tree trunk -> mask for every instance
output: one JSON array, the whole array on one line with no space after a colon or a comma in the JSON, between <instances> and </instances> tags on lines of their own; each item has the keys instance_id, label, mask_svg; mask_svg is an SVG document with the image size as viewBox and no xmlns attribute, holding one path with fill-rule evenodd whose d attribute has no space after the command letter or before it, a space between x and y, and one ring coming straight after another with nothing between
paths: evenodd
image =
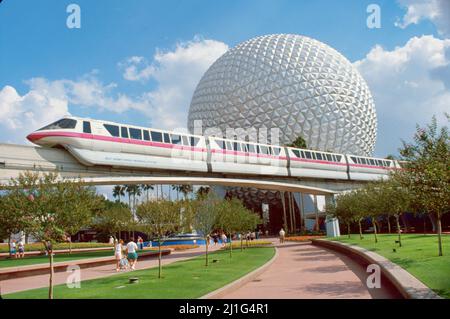
<instances>
[{"instance_id":1,"label":"tree trunk","mask_svg":"<svg viewBox=\"0 0 450 319\"><path fill-rule=\"evenodd\" d=\"M72 252L72 243L70 238L69 245L69 254L73 253Z\"/></svg>"},{"instance_id":2,"label":"tree trunk","mask_svg":"<svg viewBox=\"0 0 450 319\"><path fill-rule=\"evenodd\" d=\"M11 250L11 233L8 238L8 250L10 258L12 257Z\"/></svg>"},{"instance_id":3,"label":"tree trunk","mask_svg":"<svg viewBox=\"0 0 450 319\"><path fill-rule=\"evenodd\" d=\"M287 222L286 210L285 201L284 192L280 192L281 200L282 201L283 215L284 220L283 221L283 226L286 232L287 233L288 233Z\"/></svg>"},{"instance_id":4,"label":"tree trunk","mask_svg":"<svg viewBox=\"0 0 450 319\"><path fill-rule=\"evenodd\" d=\"M49 299L53 299L53 276L54 272L53 261L53 254L52 249L49 248L47 243L43 244L45 245L48 254L49 260L50 269L49 286L48 297Z\"/></svg>"},{"instance_id":5,"label":"tree trunk","mask_svg":"<svg viewBox=\"0 0 450 319\"><path fill-rule=\"evenodd\" d=\"M351 238L350 233L350 223L347 223L348 238L350 239Z\"/></svg>"},{"instance_id":6,"label":"tree trunk","mask_svg":"<svg viewBox=\"0 0 450 319\"><path fill-rule=\"evenodd\" d=\"M296 226L296 217L295 212L296 214L295 207L295 200L294 195L295 194L291 193L291 199L293 214L293 221L294 227L294 231L295 233L297 229Z\"/></svg>"},{"instance_id":7,"label":"tree trunk","mask_svg":"<svg viewBox=\"0 0 450 319\"><path fill-rule=\"evenodd\" d=\"M159 269L158 272L158 276L159 280L161 278L162 270L162 265L161 263L162 259L161 242L159 237L158 239L158 247L159 251L158 258L159 259L158 261L158 265Z\"/></svg>"},{"instance_id":8,"label":"tree trunk","mask_svg":"<svg viewBox=\"0 0 450 319\"><path fill-rule=\"evenodd\" d=\"M438 212L437 217L437 226L438 240L439 256L443 256L442 243L442 231L441 220L441 216Z\"/></svg>"},{"instance_id":9,"label":"tree trunk","mask_svg":"<svg viewBox=\"0 0 450 319\"><path fill-rule=\"evenodd\" d=\"M205 243L206 248L205 246L206 251L205 258L205 265L207 268L208 264L208 252L209 244L208 235L207 237L206 235L205 240L206 245Z\"/></svg>"},{"instance_id":10,"label":"tree trunk","mask_svg":"<svg viewBox=\"0 0 450 319\"><path fill-rule=\"evenodd\" d=\"M229 235L229 240L230 244L229 242L230 252L230 259L232 256L232 243L231 232Z\"/></svg>"},{"instance_id":11,"label":"tree trunk","mask_svg":"<svg viewBox=\"0 0 450 319\"><path fill-rule=\"evenodd\" d=\"M374 230L375 243L379 242L378 241L377 236L377 225L375 219L376 218L372 218L372 222Z\"/></svg>"},{"instance_id":12,"label":"tree trunk","mask_svg":"<svg viewBox=\"0 0 450 319\"><path fill-rule=\"evenodd\" d=\"M391 231L390 216L388 214L387 220L388 228L388 232L390 235Z\"/></svg>"},{"instance_id":13,"label":"tree trunk","mask_svg":"<svg viewBox=\"0 0 450 319\"><path fill-rule=\"evenodd\" d=\"M399 221L400 217L399 214L396 214L395 216L396 220L396 224L398 236L398 243L400 247L402 247L401 236L400 222Z\"/></svg>"},{"instance_id":14,"label":"tree trunk","mask_svg":"<svg viewBox=\"0 0 450 319\"><path fill-rule=\"evenodd\" d=\"M423 234L425 237L426 233L426 215L424 215L423 218Z\"/></svg>"},{"instance_id":15,"label":"tree trunk","mask_svg":"<svg viewBox=\"0 0 450 319\"><path fill-rule=\"evenodd\" d=\"M240 237L241 245L241 251L243 251L243 242L242 233L241 235L241 239Z\"/></svg>"},{"instance_id":16,"label":"tree trunk","mask_svg":"<svg viewBox=\"0 0 450 319\"><path fill-rule=\"evenodd\" d=\"M362 229L361 221L360 219L358 220L359 230L360 240L364 239L363 238Z\"/></svg>"}]
</instances>

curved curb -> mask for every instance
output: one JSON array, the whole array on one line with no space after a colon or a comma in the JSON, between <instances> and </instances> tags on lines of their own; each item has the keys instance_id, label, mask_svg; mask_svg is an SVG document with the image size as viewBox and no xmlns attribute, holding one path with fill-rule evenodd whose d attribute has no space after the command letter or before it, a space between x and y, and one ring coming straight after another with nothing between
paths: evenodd
<instances>
[{"instance_id":1,"label":"curved curb","mask_svg":"<svg viewBox=\"0 0 450 319\"><path fill-rule=\"evenodd\" d=\"M313 239L311 244L342 252L348 255L355 255L361 258L370 264L377 264L380 268L383 274L401 294L405 299L443 299L432 290L407 271L398 265L390 261L384 257L376 253L361 247L340 242L322 239Z\"/></svg>"},{"instance_id":2,"label":"curved curb","mask_svg":"<svg viewBox=\"0 0 450 319\"><path fill-rule=\"evenodd\" d=\"M275 261L278 256L278 248L274 246L275 250L275 253L270 260L263 265L249 273L230 283L201 297L197 299L218 299L231 292L241 287L247 283L253 280L262 273L267 270L268 267Z\"/></svg>"}]
</instances>

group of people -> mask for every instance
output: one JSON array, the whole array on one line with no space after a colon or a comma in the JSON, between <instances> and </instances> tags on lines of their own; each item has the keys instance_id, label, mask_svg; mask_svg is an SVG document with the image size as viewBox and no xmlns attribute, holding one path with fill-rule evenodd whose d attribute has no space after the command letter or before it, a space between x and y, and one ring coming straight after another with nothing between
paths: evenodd
<instances>
[{"instance_id":1,"label":"group of people","mask_svg":"<svg viewBox=\"0 0 450 319\"><path fill-rule=\"evenodd\" d=\"M25 244L21 239L17 244L16 240L12 240L12 241L10 244L10 254L15 258L24 258L25 252Z\"/></svg>"},{"instance_id":2,"label":"group of people","mask_svg":"<svg viewBox=\"0 0 450 319\"><path fill-rule=\"evenodd\" d=\"M130 241L125 245L122 239L114 241L114 250L116 261L116 271L131 269L131 270L135 270L136 265L138 257L137 251L144 249L144 243L142 238L139 236L137 240L138 244L134 243L134 238L130 238Z\"/></svg>"}]
</instances>

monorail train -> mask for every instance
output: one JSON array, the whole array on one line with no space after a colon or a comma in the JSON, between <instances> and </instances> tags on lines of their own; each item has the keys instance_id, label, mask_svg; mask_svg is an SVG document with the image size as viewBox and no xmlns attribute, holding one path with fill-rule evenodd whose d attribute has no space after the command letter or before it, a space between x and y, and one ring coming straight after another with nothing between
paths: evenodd
<instances>
[{"instance_id":1,"label":"monorail train","mask_svg":"<svg viewBox=\"0 0 450 319\"><path fill-rule=\"evenodd\" d=\"M72 117L65 117L28 135L27 139L38 145L46 147L63 147L85 166L102 165L115 167L148 168L163 170L177 170L199 172L209 172L229 174L253 175L286 176L304 178L315 178L368 181L387 177L390 171L400 168L400 164L394 160L367 157L326 152L219 138L180 133L97 120Z\"/></svg>"}]
</instances>

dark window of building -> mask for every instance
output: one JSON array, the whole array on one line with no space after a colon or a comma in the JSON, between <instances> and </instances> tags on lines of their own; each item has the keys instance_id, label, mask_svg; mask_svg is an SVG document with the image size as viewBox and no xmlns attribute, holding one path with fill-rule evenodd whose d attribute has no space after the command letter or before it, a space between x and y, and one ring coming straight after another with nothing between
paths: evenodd
<instances>
[{"instance_id":1,"label":"dark window of building","mask_svg":"<svg viewBox=\"0 0 450 319\"><path fill-rule=\"evenodd\" d=\"M90 122L87 121L83 121L83 133L86 133L91 134L91 126Z\"/></svg>"},{"instance_id":2,"label":"dark window of building","mask_svg":"<svg viewBox=\"0 0 450 319\"><path fill-rule=\"evenodd\" d=\"M150 141L150 136L148 131L146 130L144 130L143 133L144 140L149 141Z\"/></svg>"},{"instance_id":3,"label":"dark window of building","mask_svg":"<svg viewBox=\"0 0 450 319\"><path fill-rule=\"evenodd\" d=\"M73 119L61 119L38 130L46 130L65 129L73 129L76 127L77 121Z\"/></svg>"},{"instance_id":4,"label":"dark window of building","mask_svg":"<svg viewBox=\"0 0 450 319\"><path fill-rule=\"evenodd\" d=\"M159 132L151 131L151 137L152 141L157 142L162 142L162 133Z\"/></svg>"},{"instance_id":5,"label":"dark window of building","mask_svg":"<svg viewBox=\"0 0 450 319\"><path fill-rule=\"evenodd\" d=\"M121 127L121 137L124 138L128 138L129 136L128 137L128 132L127 127Z\"/></svg>"},{"instance_id":6,"label":"dark window of building","mask_svg":"<svg viewBox=\"0 0 450 319\"><path fill-rule=\"evenodd\" d=\"M104 124L105 129L112 135L110 136L116 137L120 137L119 128L118 126L108 124Z\"/></svg>"},{"instance_id":7,"label":"dark window of building","mask_svg":"<svg viewBox=\"0 0 450 319\"><path fill-rule=\"evenodd\" d=\"M129 129L130 131L130 136L132 139L141 140L142 140L142 133L140 129L131 128Z\"/></svg>"}]
</instances>

